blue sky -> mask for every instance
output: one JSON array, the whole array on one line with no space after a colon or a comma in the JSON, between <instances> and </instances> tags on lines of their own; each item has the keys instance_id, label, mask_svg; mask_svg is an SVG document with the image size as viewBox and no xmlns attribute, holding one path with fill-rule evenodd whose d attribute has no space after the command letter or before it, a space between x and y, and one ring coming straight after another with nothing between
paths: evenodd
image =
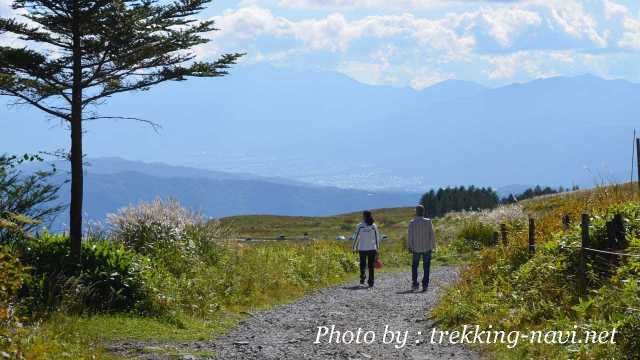
<instances>
[{"instance_id":1,"label":"blue sky","mask_svg":"<svg viewBox=\"0 0 640 360\"><path fill-rule=\"evenodd\" d=\"M224 52L242 51L248 53L242 64L266 63L288 68L338 71L364 83L411 87L420 89L447 79L469 80L492 86L558 75L570 76L589 73L606 78L621 78L640 82L640 3L636 0L502 0L498 1L448 0L215 0L202 16L214 19L221 30L210 35L213 42L196 50L200 58L211 59ZM0 0L0 13L7 14L9 0Z\"/></svg>"}]
</instances>

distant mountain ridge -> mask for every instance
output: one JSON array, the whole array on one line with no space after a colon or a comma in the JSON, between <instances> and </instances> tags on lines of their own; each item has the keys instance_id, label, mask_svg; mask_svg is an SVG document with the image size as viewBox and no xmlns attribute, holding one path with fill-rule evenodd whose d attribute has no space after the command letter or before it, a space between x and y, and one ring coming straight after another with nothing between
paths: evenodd
<instances>
[{"instance_id":1,"label":"distant mountain ridge","mask_svg":"<svg viewBox=\"0 0 640 360\"><path fill-rule=\"evenodd\" d=\"M85 161L84 170L89 173L99 175L113 175L121 173L138 173L160 178L195 178L225 180L243 180L266 181L280 184L304 186L313 186L315 185L283 178L261 176L247 173L234 173L195 168L186 166L172 165L159 162L146 162L127 160L120 157L105 157L103 158L90 158ZM64 171L70 171L70 165L68 161L53 161L55 162L35 163L30 166L32 170L49 168L53 165L57 169Z\"/></svg>"},{"instance_id":2,"label":"distant mountain ridge","mask_svg":"<svg viewBox=\"0 0 640 360\"><path fill-rule=\"evenodd\" d=\"M548 78L491 89L470 82L447 81L422 90L365 85L340 74L330 72L296 71L257 65L234 68L229 77L212 80L197 79L160 87L152 91L114 98L99 110L106 115L127 115L156 121L163 127L159 135L138 123L124 121L87 123L86 148L89 157L120 156L152 162L160 162L310 182L356 188L402 188L414 191L449 185L470 185L499 187L510 184L578 185L585 188L601 181L619 181L627 179L632 130L640 116L640 85L622 80L606 80L592 76ZM21 111L0 106L0 126L5 134L5 151L16 153L56 149L69 144L65 130L36 123L44 116L31 110Z\"/></svg>"},{"instance_id":3,"label":"distant mountain ridge","mask_svg":"<svg viewBox=\"0 0 640 360\"><path fill-rule=\"evenodd\" d=\"M186 167L177 167L159 163L150 164L114 158L106 159L89 159L85 177L85 196L84 205L85 221L103 221L108 213L113 213L123 207L137 204L142 201L148 202L158 198L174 198L185 206L206 216L216 218L234 215L295 215L324 216L372 208L411 206L419 200L420 194L405 192L372 192L311 185L279 179L268 179L251 175L209 171ZM57 164L58 173L53 180L61 184L70 177L62 164ZM61 204L69 204L69 185L65 184L59 194ZM54 229L65 228L66 215L62 214L55 220Z\"/></svg>"}]
</instances>

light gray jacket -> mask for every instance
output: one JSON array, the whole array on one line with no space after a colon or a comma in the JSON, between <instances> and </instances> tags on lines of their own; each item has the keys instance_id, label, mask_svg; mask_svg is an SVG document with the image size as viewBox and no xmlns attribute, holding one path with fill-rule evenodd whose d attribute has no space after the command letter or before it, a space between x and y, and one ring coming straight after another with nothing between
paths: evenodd
<instances>
[{"instance_id":1,"label":"light gray jacket","mask_svg":"<svg viewBox=\"0 0 640 360\"><path fill-rule=\"evenodd\" d=\"M407 246L409 250L414 253L421 253L436 249L436 238L435 233L431 219L419 217L415 217L410 223L408 229Z\"/></svg>"}]
</instances>

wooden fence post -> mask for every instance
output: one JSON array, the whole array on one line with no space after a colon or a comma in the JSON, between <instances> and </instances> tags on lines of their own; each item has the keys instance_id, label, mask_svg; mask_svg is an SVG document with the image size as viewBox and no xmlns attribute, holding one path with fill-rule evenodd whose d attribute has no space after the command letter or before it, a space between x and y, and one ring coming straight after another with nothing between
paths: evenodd
<instances>
[{"instance_id":1,"label":"wooden fence post","mask_svg":"<svg viewBox=\"0 0 640 360\"><path fill-rule=\"evenodd\" d=\"M638 188L640 192L640 138L636 138L636 142L637 160L637 164L638 178L637 180L638 184Z\"/></svg>"},{"instance_id":2,"label":"wooden fence post","mask_svg":"<svg viewBox=\"0 0 640 360\"><path fill-rule=\"evenodd\" d=\"M610 249L616 249L617 243L616 233L615 230L613 221L607 221L606 223L607 243L607 248Z\"/></svg>"},{"instance_id":3,"label":"wooden fence post","mask_svg":"<svg viewBox=\"0 0 640 360\"><path fill-rule=\"evenodd\" d=\"M506 224L501 224L500 227L503 244L506 248L509 245L507 235L508 235L507 231L507 227Z\"/></svg>"},{"instance_id":4,"label":"wooden fence post","mask_svg":"<svg viewBox=\"0 0 640 360\"><path fill-rule=\"evenodd\" d=\"M617 245L617 249L625 249L628 245L626 241L626 233L624 225L624 220L622 214L616 214L613 219L612 225L613 229L614 236L616 240Z\"/></svg>"},{"instance_id":5,"label":"wooden fence post","mask_svg":"<svg viewBox=\"0 0 640 360\"><path fill-rule=\"evenodd\" d=\"M580 295L586 295L587 286L586 277L586 269L585 248L589 248L589 236L590 218L588 214L582 214L581 225L581 229L582 237L580 253L578 274L579 290Z\"/></svg>"},{"instance_id":6,"label":"wooden fence post","mask_svg":"<svg viewBox=\"0 0 640 360\"><path fill-rule=\"evenodd\" d=\"M535 244L536 228L535 223L535 219L531 218L529 220L529 252L531 255L535 254L535 250L536 245Z\"/></svg>"},{"instance_id":7,"label":"wooden fence post","mask_svg":"<svg viewBox=\"0 0 640 360\"><path fill-rule=\"evenodd\" d=\"M569 215L564 215L562 219L563 227L563 228L565 231L569 230L571 221Z\"/></svg>"},{"instance_id":8,"label":"wooden fence post","mask_svg":"<svg viewBox=\"0 0 640 360\"><path fill-rule=\"evenodd\" d=\"M619 245L617 242L616 233L613 221L606 221L607 244L607 250L611 251L615 251ZM616 262L615 255L609 254L606 256L610 267Z\"/></svg>"}]
</instances>

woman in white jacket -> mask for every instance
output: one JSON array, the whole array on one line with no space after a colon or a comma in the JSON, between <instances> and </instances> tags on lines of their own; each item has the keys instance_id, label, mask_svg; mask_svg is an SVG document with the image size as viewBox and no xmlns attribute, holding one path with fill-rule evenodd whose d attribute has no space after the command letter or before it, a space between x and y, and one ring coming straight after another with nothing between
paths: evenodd
<instances>
[{"instance_id":1,"label":"woman in white jacket","mask_svg":"<svg viewBox=\"0 0 640 360\"><path fill-rule=\"evenodd\" d=\"M363 211L363 222L357 225L356 231L353 237L353 252L358 251L360 258L360 284L364 285L366 277L365 274L365 269L368 268L368 282L369 287L374 287L374 276L375 264L379 247L380 238L377 226L371 212L369 211Z\"/></svg>"}]
</instances>

